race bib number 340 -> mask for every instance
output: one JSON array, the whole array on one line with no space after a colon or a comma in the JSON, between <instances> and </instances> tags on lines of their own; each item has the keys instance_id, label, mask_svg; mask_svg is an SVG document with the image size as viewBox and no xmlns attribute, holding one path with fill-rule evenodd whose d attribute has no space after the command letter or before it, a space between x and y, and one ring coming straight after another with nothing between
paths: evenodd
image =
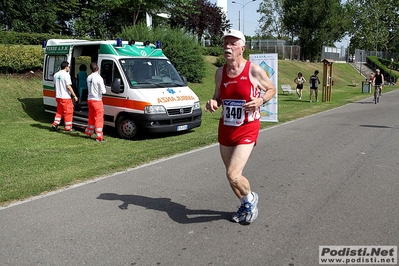
<instances>
[{"instance_id":1,"label":"race bib number 340","mask_svg":"<svg viewBox=\"0 0 399 266\"><path fill-rule=\"evenodd\" d=\"M242 107L245 103L247 101L243 100L223 100L223 117L224 125L231 126L239 126L243 124L244 122L245 116L245 112L243 107Z\"/></svg>"}]
</instances>

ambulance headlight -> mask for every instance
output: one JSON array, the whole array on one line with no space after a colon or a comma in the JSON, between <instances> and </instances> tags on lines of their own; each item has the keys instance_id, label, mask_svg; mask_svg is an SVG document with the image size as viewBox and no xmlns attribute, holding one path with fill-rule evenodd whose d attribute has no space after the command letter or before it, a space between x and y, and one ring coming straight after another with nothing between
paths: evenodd
<instances>
[{"instance_id":1,"label":"ambulance headlight","mask_svg":"<svg viewBox=\"0 0 399 266\"><path fill-rule=\"evenodd\" d=\"M155 114L166 113L166 110L164 106L160 105L151 105L149 106L145 106L144 111L145 114Z\"/></svg>"},{"instance_id":2,"label":"ambulance headlight","mask_svg":"<svg viewBox=\"0 0 399 266\"><path fill-rule=\"evenodd\" d=\"M198 101L196 102L194 102L193 109L194 110L201 109L200 102Z\"/></svg>"}]
</instances>

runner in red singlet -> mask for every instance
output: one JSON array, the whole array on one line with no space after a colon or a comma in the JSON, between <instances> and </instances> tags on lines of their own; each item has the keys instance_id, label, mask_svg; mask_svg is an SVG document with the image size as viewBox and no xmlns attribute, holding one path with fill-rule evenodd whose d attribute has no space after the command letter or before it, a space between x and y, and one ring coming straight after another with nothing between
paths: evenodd
<instances>
[{"instance_id":1,"label":"runner in red singlet","mask_svg":"<svg viewBox=\"0 0 399 266\"><path fill-rule=\"evenodd\" d=\"M265 71L259 66L248 61L243 58L243 54L245 50L245 37L242 32L235 30L231 30L223 36L224 59L228 62L222 67L218 68L215 74L215 92L213 97L206 103L205 111L215 112L222 104L223 110L219 124L218 139L220 146L220 153L226 169L226 175L231 187L235 194L240 200L241 205L238 211L234 213L231 220L235 222L244 223L251 223L257 218L258 214L257 204L258 202L258 195L251 191L249 180L242 175L243 170L247 162L258 137L260 126L260 106L264 104L275 96L276 90L273 84L267 76ZM261 98L261 89L264 93Z\"/></svg>"}]
</instances>

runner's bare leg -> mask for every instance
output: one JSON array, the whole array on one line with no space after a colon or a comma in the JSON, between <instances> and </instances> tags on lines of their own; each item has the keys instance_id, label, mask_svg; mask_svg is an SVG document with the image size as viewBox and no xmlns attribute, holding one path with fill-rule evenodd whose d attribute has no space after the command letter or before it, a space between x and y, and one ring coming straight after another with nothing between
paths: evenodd
<instances>
[{"instance_id":1,"label":"runner's bare leg","mask_svg":"<svg viewBox=\"0 0 399 266\"><path fill-rule=\"evenodd\" d=\"M249 180L242 175L243 170L248 160L254 146L254 143L250 144L246 144L234 146L226 146L220 145L220 153L226 169L226 175L232 189L238 198L241 198L248 195L251 192Z\"/></svg>"}]
</instances>

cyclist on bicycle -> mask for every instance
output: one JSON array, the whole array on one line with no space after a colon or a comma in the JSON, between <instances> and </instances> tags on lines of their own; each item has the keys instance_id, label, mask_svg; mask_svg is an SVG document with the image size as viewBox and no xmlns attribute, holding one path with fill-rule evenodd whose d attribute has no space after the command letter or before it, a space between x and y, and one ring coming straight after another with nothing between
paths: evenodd
<instances>
[{"instance_id":1,"label":"cyclist on bicycle","mask_svg":"<svg viewBox=\"0 0 399 266\"><path fill-rule=\"evenodd\" d=\"M374 76L373 83L374 86L379 86L379 96L383 95L382 94L382 89L384 82L384 78L383 74L381 74L379 69L376 69L376 72Z\"/></svg>"}]
</instances>

